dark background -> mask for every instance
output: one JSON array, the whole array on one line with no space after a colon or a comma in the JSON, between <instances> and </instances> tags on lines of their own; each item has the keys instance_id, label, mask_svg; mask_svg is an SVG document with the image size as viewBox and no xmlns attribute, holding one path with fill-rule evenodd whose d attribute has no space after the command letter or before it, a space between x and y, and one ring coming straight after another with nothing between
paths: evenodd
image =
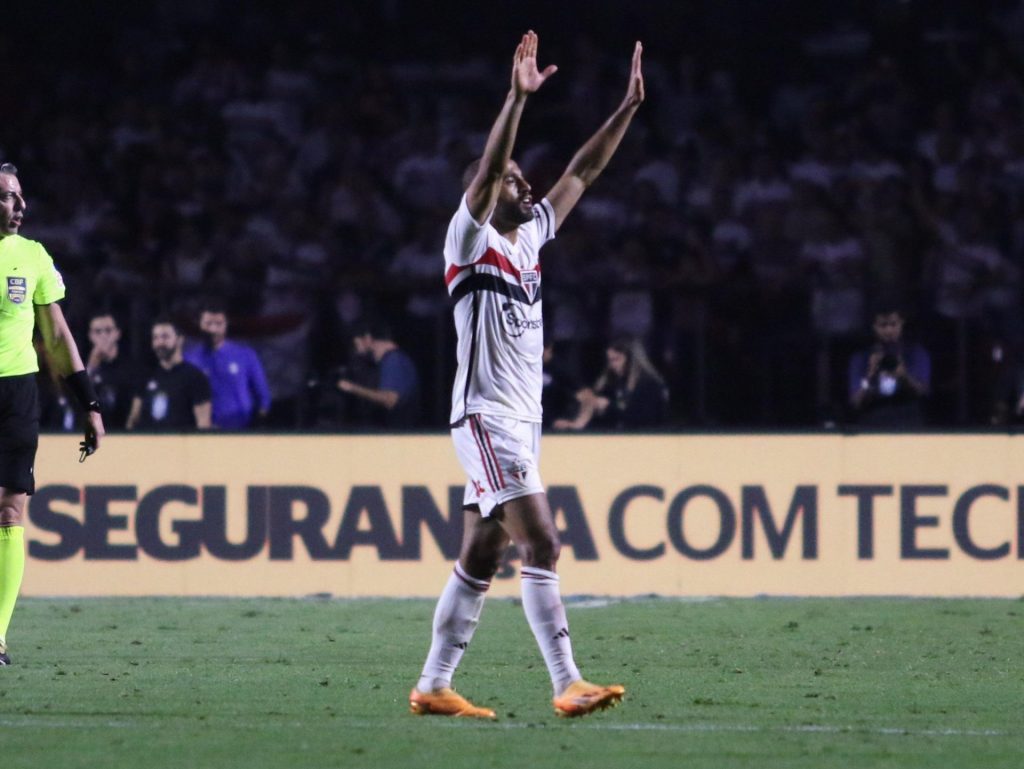
<instances>
[{"instance_id":1,"label":"dark background","mask_svg":"<svg viewBox=\"0 0 1024 769\"><path fill-rule=\"evenodd\" d=\"M633 40L644 40L648 98L615 160L545 254L545 310L565 363L586 383L602 368L604 347L624 326L637 331L672 388L672 427L813 427L851 424L846 398L846 360L868 341L871 307L896 298L908 312L908 335L924 344L934 360L928 424L937 427L1011 426L1019 388L1021 267L1024 260L1024 141L1021 137L1023 13L1017 2L802 2L794 1L429 3L393 2L267 3L188 2L15 4L4 10L1 157L16 163L31 207L22 233L45 242L69 284L67 311L83 349L89 312L110 307L127 331L126 350L148 362L148 324L163 312L193 324L200 297L218 293L230 303L234 334L256 345L268 368L276 398L272 427L345 429L366 419L317 385L350 359L347 329L362 315L384 316L420 366L427 398L426 427L445 425L454 339L440 275L442 234L458 199L458 177L478 149L506 91L512 50L526 28L540 33L540 64L559 63L560 71L527 106L516 152L540 192L622 96ZM736 197L761 171L790 190L786 199L742 208ZM436 277L391 267L396 254L418 241L436 253ZM830 174L830 183L802 187L792 170L811 159ZM856 255L837 273L815 260L826 243ZM822 321L842 292L860 308L833 324ZM414 311L408 299L419 296L431 309ZM923 148L938 134L939 155ZM740 247L727 236L745 230Z\"/></svg>"}]
</instances>

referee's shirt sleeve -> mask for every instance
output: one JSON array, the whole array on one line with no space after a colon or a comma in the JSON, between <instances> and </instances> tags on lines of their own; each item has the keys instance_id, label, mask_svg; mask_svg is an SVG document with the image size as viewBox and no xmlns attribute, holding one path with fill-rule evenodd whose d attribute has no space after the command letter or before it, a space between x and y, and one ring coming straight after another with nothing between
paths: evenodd
<instances>
[{"instance_id":1,"label":"referee's shirt sleeve","mask_svg":"<svg viewBox=\"0 0 1024 769\"><path fill-rule=\"evenodd\" d=\"M38 248L39 254L38 259L37 280L33 295L33 303L37 305L45 305L54 303L64 298L65 290L63 279L45 248L40 244Z\"/></svg>"}]
</instances>

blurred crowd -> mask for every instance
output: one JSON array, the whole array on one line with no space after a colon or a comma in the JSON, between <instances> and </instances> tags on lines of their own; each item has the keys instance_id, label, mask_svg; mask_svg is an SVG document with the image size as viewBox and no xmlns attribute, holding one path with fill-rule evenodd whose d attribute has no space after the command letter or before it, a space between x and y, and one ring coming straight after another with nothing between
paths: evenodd
<instances>
[{"instance_id":1,"label":"blurred crowd","mask_svg":"<svg viewBox=\"0 0 1024 769\"><path fill-rule=\"evenodd\" d=\"M156 2L101 23L81 15L0 39L0 52L32 73L14 85L0 133L0 158L16 162L30 207L22 233L45 244L65 276L71 325L84 330L96 310L110 311L124 333L122 349L142 366L152 365L151 332L156 317L174 318L186 336L196 335L204 300L220 296L234 337L246 341L261 359L272 399L258 423L277 430L387 425L340 384L357 367L373 390L375 359L354 349L360 323L383 320L418 372L418 427L444 427L454 362L454 333L441 271L444 233L461 193L461 172L477 154L508 82L508 55L526 23L541 33L541 59L560 65L549 92L530 100L520 133L518 161L541 194L622 93L633 38L644 38L647 100L617 157L544 253L546 332L558 370L580 386L554 416L562 427L610 424L591 414L613 353L640 349L666 400L657 424L666 427L806 427L856 424L861 403L849 378L858 355L867 362L879 313L898 311L904 335L929 356L929 380L920 393L923 426L1011 425L1021 420L1024 340L1024 2L655 2L592 10L579 25L564 18L588 6L521 2L503 18L450 23L416 2L380 2L246 7L216 2ZM454 2L460 19L477 6Z\"/></svg>"}]
</instances>

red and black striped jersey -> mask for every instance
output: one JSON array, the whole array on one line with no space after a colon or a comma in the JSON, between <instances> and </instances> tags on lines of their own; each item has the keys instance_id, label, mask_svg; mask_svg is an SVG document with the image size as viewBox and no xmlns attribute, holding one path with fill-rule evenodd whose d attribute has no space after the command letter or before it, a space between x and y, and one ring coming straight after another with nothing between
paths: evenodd
<instances>
[{"instance_id":1,"label":"red and black striped jersey","mask_svg":"<svg viewBox=\"0 0 1024 769\"><path fill-rule=\"evenodd\" d=\"M556 226L553 208L546 198L533 207L534 219L518 227L516 244L507 240L487 221L481 224L472 219L465 196L449 225L445 246L445 279L452 302L458 339L457 352L458 366L452 393L451 423L456 424L471 414L490 414L534 422L541 422L543 335L540 248L555 235Z\"/></svg>"}]
</instances>

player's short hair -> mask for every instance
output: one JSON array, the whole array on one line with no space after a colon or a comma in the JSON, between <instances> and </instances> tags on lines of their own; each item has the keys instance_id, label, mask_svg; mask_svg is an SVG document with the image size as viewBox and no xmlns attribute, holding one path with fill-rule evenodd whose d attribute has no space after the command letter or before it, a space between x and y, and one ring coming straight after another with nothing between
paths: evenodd
<instances>
[{"instance_id":1,"label":"player's short hair","mask_svg":"<svg viewBox=\"0 0 1024 769\"><path fill-rule=\"evenodd\" d=\"M478 157L467 166L462 176L462 188L464 192L466 191L479 171L480 166L482 162L482 157Z\"/></svg>"},{"instance_id":2,"label":"player's short hair","mask_svg":"<svg viewBox=\"0 0 1024 769\"><path fill-rule=\"evenodd\" d=\"M11 175L17 177L18 173L17 167L13 163L5 162L0 164L0 174L6 174Z\"/></svg>"},{"instance_id":3,"label":"player's short hair","mask_svg":"<svg viewBox=\"0 0 1024 769\"><path fill-rule=\"evenodd\" d=\"M464 192L466 191L479 171L483 158L479 157L472 161L465 169L462 176L462 188Z\"/></svg>"}]
</instances>

